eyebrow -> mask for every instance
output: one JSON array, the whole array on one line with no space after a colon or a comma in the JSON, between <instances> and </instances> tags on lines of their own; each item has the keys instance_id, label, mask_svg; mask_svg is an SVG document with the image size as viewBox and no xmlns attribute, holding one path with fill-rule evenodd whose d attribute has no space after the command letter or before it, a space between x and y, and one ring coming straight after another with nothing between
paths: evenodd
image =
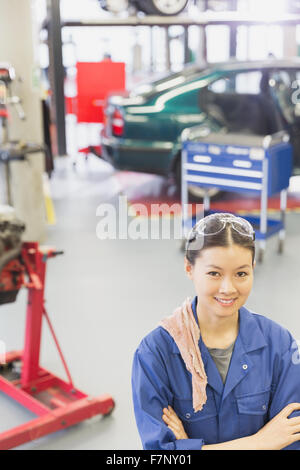
<instances>
[{"instance_id":1,"label":"eyebrow","mask_svg":"<svg viewBox=\"0 0 300 470\"><path fill-rule=\"evenodd\" d=\"M222 270L224 269L215 265L206 265L206 267L211 267L221 270ZM246 264L244 265L243 265L235 269L240 269L248 267L250 267L250 265Z\"/></svg>"}]
</instances>

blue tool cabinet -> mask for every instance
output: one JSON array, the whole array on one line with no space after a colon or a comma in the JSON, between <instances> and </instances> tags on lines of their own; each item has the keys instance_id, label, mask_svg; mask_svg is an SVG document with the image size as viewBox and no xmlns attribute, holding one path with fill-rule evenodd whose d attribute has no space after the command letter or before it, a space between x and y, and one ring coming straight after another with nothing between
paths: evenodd
<instances>
[{"instance_id":1,"label":"blue tool cabinet","mask_svg":"<svg viewBox=\"0 0 300 470\"><path fill-rule=\"evenodd\" d=\"M217 188L223 191L260 194L260 217L243 215L254 227L259 246L258 255L258 260L262 261L266 245L266 239L278 233L279 237L278 251L282 253L285 234L285 216L287 204L287 194L292 168L292 147L289 141L289 136L284 132L280 132L271 136L261 136L234 134L209 133L205 136L197 136L193 128L185 130L182 137L182 181L181 196L183 220L183 232L185 239L196 220L188 216L188 187L193 184L204 189L204 214L215 212L210 210L209 188ZM268 198L280 193L280 219L268 219ZM228 212L225 206L223 212Z\"/></svg>"}]
</instances>

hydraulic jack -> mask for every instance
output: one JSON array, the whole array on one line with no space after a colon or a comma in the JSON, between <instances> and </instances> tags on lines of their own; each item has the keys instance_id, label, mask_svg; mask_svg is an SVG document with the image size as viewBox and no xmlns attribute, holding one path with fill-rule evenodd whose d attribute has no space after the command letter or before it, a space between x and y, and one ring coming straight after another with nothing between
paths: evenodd
<instances>
[{"instance_id":1,"label":"hydraulic jack","mask_svg":"<svg viewBox=\"0 0 300 470\"><path fill-rule=\"evenodd\" d=\"M114 401L110 395L104 395L94 398L77 389L74 385L68 368L44 305L45 301L44 296L45 286L46 264L47 259L62 253L46 247L39 247L38 243L32 243L24 242L22 246L21 253L18 259L11 260L0 273L4 284L9 276L18 274L19 283L28 289L28 299L26 317L25 343L23 351L13 351L6 353L4 363L1 368L0 383L0 391L19 403L35 414L37 418L0 434L0 450L13 448L46 435L66 428L99 414L106 415L111 413L115 405ZM64 381L52 373L40 366L40 354L42 323L44 317L49 327L69 381ZM15 372L19 365L19 373Z\"/></svg>"}]
</instances>

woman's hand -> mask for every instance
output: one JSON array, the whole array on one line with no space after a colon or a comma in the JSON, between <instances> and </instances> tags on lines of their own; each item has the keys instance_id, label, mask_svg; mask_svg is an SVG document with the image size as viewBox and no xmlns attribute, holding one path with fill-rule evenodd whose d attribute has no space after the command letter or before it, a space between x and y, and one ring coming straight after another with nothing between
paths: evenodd
<instances>
[{"instance_id":1,"label":"woman's hand","mask_svg":"<svg viewBox=\"0 0 300 470\"><path fill-rule=\"evenodd\" d=\"M168 406L168 408L164 408L163 411L162 419L173 432L177 440L182 439L188 439L188 437L184 429L183 425L181 421L178 417L175 412L171 407L172 406Z\"/></svg>"},{"instance_id":2,"label":"woman's hand","mask_svg":"<svg viewBox=\"0 0 300 470\"><path fill-rule=\"evenodd\" d=\"M256 440L258 449L265 450L280 450L297 441L300 441L300 417L287 418L295 410L300 410L300 403L291 403L284 408L270 421L254 435L254 439Z\"/></svg>"}]
</instances>

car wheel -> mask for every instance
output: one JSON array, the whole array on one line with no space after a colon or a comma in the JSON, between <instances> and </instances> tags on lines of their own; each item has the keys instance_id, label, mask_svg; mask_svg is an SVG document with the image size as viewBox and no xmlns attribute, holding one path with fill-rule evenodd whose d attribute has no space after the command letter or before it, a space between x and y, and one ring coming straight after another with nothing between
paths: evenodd
<instances>
[{"instance_id":1,"label":"car wheel","mask_svg":"<svg viewBox=\"0 0 300 470\"><path fill-rule=\"evenodd\" d=\"M138 9L148 14L167 16L171 16L179 14L186 6L189 0L137 0L136 2Z\"/></svg>"},{"instance_id":2,"label":"car wheel","mask_svg":"<svg viewBox=\"0 0 300 470\"><path fill-rule=\"evenodd\" d=\"M200 186L190 185L188 187L188 192L189 202L202 202L205 192L204 188L198 187ZM181 197L181 156L178 156L175 166L175 179L178 193ZM223 192L216 188L210 188L208 191L208 195L211 200L219 200L222 196Z\"/></svg>"}]
</instances>

